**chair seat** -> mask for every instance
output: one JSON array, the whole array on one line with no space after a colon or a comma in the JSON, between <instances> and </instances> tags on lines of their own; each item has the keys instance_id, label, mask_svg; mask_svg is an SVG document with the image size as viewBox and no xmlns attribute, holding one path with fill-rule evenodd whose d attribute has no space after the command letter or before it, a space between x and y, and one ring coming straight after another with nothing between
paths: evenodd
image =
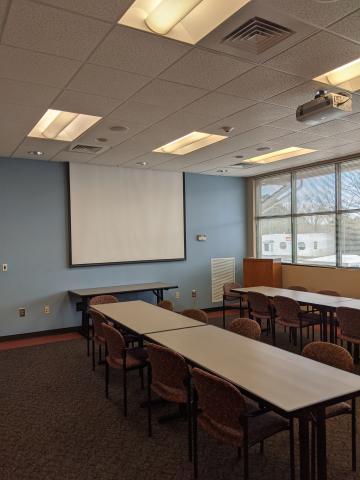
<instances>
[{"instance_id":1,"label":"chair seat","mask_svg":"<svg viewBox=\"0 0 360 480\"><path fill-rule=\"evenodd\" d=\"M251 311L251 315L256 319L263 320L271 320L271 318L272 318L270 313L261 312Z\"/></svg>"},{"instance_id":2,"label":"chair seat","mask_svg":"<svg viewBox=\"0 0 360 480\"><path fill-rule=\"evenodd\" d=\"M106 340L105 342L105 337L97 334L94 335L94 340L96 343L102 345L100 346L105 346Z\"/></svg>"},{"instance_id":3,"label":"chair seat","mask_svg":"<svg viewBox=\"0 0 360 480\"><path fill-rule=\"evenodd\" d=\"M157 395L165 400L172 402L179 403L187 403L187 391L179 388L171 387L160 382L156 382L151 384L151 388Z\"/></svg>"},{"instance_id":4,"label":"chair seat","mask_svg":"<svg viewBox=\"0 0 360 480\"><path fill-rule=\"evenodd\" d=\"M287 430L289 425L287 421L280 416L272 412L268 412L255 417L250 417L248 420L248 443L250 447L269 437L284 430ZM202 428L219 441L236 447L243 447L244 443L244 436L242 428L237 429L219 424L205 414L200 414L198 417L198 421Z\"/></svg>"},{"instance_id":5,"label":"chair seat","mask_svg":"<svg viewBox=\"0 0 360 480\"><path fill-rule=\"evenodd\" d=\"M325 414L326 418L331 418L344 414L350 414L352 410L350 405L346 402L341 402L334 405L332 405L326 408Z\"/></svg>"},{"instance_id":6,"label":"chair seat","mask_svg":"<svg viewBox=\"0 0 360 480\"><path fill-rule=\"evenodd\" d=\"M127 349L126 360L126 369L130 369L142 367L146 366L147 356L147 351L143 348L135 348L131 349ZM106 359L110 367L119 369L123 367L123 358L115 358L108 355Z\"/></svg>"},{"instance_id":7,"label":"chair seat","mask_svg":"<svg viewBox=\"0 0 360 480\"><path fill-rule=\"evenodd\" d=\"M302 327L306 327L319 324L321 323L321 319L318 315L310 313L304 313L301 315ZM277 317L276 320L277 323L283 326L297 328L301 327L300 326L300 321L294 320L294 321L286 319L284 319L281 317Z\"/></svg>"},{"instance_id":8,"label":"chair seat","mask_svg":"<svg viewBox=\"0 0 360 480\"><path fill-rule=\"evenodd\" d=\"M358 337L354 337L347 335L344 333L340 332L338 335L338 338L342 340L347 341L351 343L360 344L360 338Z\"/></svg>"}]
</instances>

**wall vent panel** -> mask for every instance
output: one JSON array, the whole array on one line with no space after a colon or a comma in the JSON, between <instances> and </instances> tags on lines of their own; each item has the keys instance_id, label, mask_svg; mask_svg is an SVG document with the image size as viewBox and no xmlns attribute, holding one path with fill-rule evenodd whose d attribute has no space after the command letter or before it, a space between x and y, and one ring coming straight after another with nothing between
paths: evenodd
<instances>
[{"instance_id":1,"label":"wall vent panel","mask_svg":"<svg viewBox=\"0 0 360 480\"><path fill-rule=\"evenodd\" d=\"M223 287L224 283L231 282L235 282L235 257L230 257L226 258L211 258L211 272L212 294L212 301L213 303L222 301L223 293Z\"/></svg>"}]
</instances>

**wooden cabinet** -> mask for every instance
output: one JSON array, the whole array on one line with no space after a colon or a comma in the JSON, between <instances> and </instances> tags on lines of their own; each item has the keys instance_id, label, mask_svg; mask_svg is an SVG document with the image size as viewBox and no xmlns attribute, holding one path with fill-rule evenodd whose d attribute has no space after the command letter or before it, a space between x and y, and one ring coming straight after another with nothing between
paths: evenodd
<instances>
[{"instance_id":1,"label":"wooden cabinet","mask_svg":"<svg viewBox=\"0 0 360 480\"><path fill-rule=\"evenodd\" d=\"M280 259L269 259L247 258L243 258L243 287L257 286L261 286L282 287L282 265Z\"/></svg>"}]
</instances>

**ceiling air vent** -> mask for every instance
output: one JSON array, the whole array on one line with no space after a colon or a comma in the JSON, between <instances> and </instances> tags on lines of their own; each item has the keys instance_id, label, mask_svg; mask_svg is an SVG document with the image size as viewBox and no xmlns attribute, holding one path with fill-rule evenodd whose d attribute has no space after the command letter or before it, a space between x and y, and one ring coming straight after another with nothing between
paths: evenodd
<instances>
[{"instance_id":1,"label":"ceiling air vent","mask_svg":"<svg viewBox=\"0 0 360 480\"><path fill-rule=\"evenodd\" d=\"M69 151L80 153L89 154L97 154L103 151L106 147L100 146L87 145L79 144L75 144L69 148Z\"/></svg>"},{"instance_id":2,"label":"ceiling air vent","mask_svg":"<svg viewBox=\"0 0 360 480\"><path fill-rule=\"evenodd\" d=\"M295 32L286 27L280 25L265 19L255 16L224 37L221 43L230 45L238 49L254 54L258 55L284 40L294 34Z\"/></svg>"}]
</instances>

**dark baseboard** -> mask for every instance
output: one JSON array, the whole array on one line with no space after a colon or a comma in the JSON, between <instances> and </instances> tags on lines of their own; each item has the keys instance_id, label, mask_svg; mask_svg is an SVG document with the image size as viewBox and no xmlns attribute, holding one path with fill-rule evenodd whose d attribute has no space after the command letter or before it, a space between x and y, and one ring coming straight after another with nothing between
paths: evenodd
<instances>
[{"instance_id":1,"label":"dark baseboard","mask_svg":"<svg viewBox=\"0 0 360 480\"><path fill-rule=\"evenodd\" d=\"M78 326L76 327L72 327L57 329L34 332L4 336L0 336L0 342L8 341L17 340L42 336L54 335L58 335L66 333L77 332L81 333L81 328L82 327Z\"/></svg>"}]
</instances>

